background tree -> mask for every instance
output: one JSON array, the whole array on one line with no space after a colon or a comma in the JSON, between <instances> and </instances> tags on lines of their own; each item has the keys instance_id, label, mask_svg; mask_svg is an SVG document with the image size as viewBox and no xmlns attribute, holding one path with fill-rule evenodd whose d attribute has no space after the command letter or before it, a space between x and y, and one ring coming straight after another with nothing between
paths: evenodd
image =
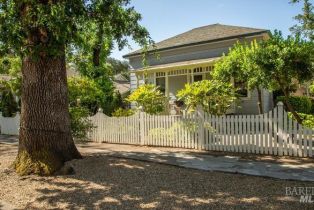
<instances>
[{"instance_id":1,"label":"background tree","mask_svg":"<svg viewBox=\"0 0 314 210\"><path fill-rule=\"evenodd\" d=\"M261 114L263 113L262 94L261 88L268 88L268 82L265 78L265 74L255 62L256 58L256 52L259 47L258 43L254 40L250 45L243 43L236 43L233 48L231 48L227 56L223 56L223 58L216 63L212 75L214 79L229 83L232 79L235 81L243 81L247 87L248 91L257 90L258 96L258 103L259 113Z\"/></svg>"},{"instance_id":2,"label":"background tree","mask_svg":"<svg viewBox=\"0 0 314 210\"><path fill-rule=\"evenodd\" d=\"M256 53L256 58L255 62L259 65L264 73L265 79L270 82L273 89L279 89L284 93L285 99L285 104L287 108L293 115L298 122L302 125L302 120L289 102L289 98L292 88L296 83L301 84L312 79L314 72L313 42L309 42L302 40L299 36L293 37L289 36L286 40L280 32L275 31L269 40L262 42Z\"/></svg>"},{"instance_id":3,"label":"background tree","mask_svg":"<svg viewBox=\"0 0 314 210\"><path fill-rule=\"evenodd\" d=\"M1 78L0 79L0 91L1 97L0 108L3 116L6 117L11 117L16 114L16 112L20 111L20 101L16 99L20 96L21 92L21 59L18 57L11 54L11 55L2 56L0 59L0 74L3 74Z\"/></svg>"},{"instance_id":4,"label":"background tree","mask_svg":"<svg viewBox=\"0 0 314 210\"><path fill-rule=\"evenodd\" d=\"M184 89L180 90L177 95L178 99L183 101L187 107L188 111L195 111L198 105L201 105L205 112L215 115L221 115L226 114L227 111L236 100L235 90L233 86L230 82L224 82L216 80L202 80L204 81L197 82L190 84L186 84Z\"/></svg>"},{"instance_id":5,"label":"background tree","mask_svg":"<svg viewBox=\"0 0 314 210\"><path fill-rule=\"evenodd\" d=\"M14 96L11 91L5 90L3 91L1 91L1 99L0 106L3 118L4 117L13 117L19 110L18 104Z\"/></svg>"},{"instance_id":6,"label":"background tree","mask_svg":"<svg viewBox=\"0 0 314 210\"><path fill-rule=\"evenodd\" d=\"M68 107L68 95L66 79L66 48L68 53L75 54L81 52L87 45L86 53L93 52L93 63L97 66L97 59L106 53L100 49L104 46L112 46L114 41L118 42L119 47L127 46L127 37L131 36L138 42L143 45L147 44L149 39L148 32L139 25L140 16L133 8L129 6L130 0L95 0L91 1L73 0L50 1L46 0L35 1L23 0L1 0L0 5L0 49L5 52L13 52L22 58L22 91L21 122L19 140L19 151L14 165L16 170L19 174L28 174L32 173L46 175L52 174L63 166L64 162L81 156L74 144L70 130L70 119ZM91 46L87 40L94 40L93 36L97 38ZM100 28L98 23L103 24Z\"/></svg>"},{"instance_id":7,"label":"background tree","mask_svg":"<svg viewBox=\"0 0 314 210\"><path fill-rule=\"evenodd\" d=\"M290 29L293 33L302 35L306 38L310 39L310 40L314 41L314 16L313 5L310 0L303 0L304 5L302 11L303 9L303 14L300 14L295 17L295 18L300 24L301 25L296 25L290 28ZM290 2L295 3L300 2L300 0L293 0Z\"/></svg>"},{"instance_id":8,"label":"background tree","mask_svg":"<svg viewBox=\"0 0 314 210\"><path fill-rule=\"evenodd\" d=\"M69 97L69 103L70 107L76 107L78 106L87 108L88 109L90 114L95 114L98 110L98 108L100 108L104 94L103 92L96 82L86 77L73 77L68 79Z\"/></svg>"},{"instance_id":9,"label":"background tree","mask_svg":"<svg viewBox=\"0 0 314 210\"><path fill-rule=\"evenodd\" d=\"M111 65L112 69L112 71L114 75L121 74L127 79L130 80L129 69L129 62L125 60L122 61L114 58L108 58L107 61L107 63Z\"/></svg>"}]
</instances>

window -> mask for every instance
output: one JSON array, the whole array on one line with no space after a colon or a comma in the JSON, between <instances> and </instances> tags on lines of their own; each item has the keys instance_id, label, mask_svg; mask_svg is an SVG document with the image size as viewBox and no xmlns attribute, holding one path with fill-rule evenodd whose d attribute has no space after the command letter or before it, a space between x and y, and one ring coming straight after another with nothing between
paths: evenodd
<instances>
[{"instance_id":1,"label":"window","mask_svg":"<svg viewBox=\"0 0 314 210\"><path fill-rule=\"evenodd\" d=\"M165 93L165 88L166 84L165 86L166 81L165 83L165 77L160 77L162 78L156 78L156 86L159 86L159 90L164 93Z\"/></svg>"},{"instance_id":2,"label":"window","mask_svg":"<svg viewBox=\"0 0 314 210\"><path fill-rule=\"evenodd\" d=\"M247 97L249 96L247 87L247 83L243 81L236 81L235 80L234 85L237 90L236 93L241 97Z\"/></svg>"},{"instance_id":3,"label":"window","mask_svg":"<svg viewBox=\"0 0 314 210\"><path fill-rule=\"evenodd\" d=\"M202 81L203 80L203 76L201 75L194 75L194 82Z\"/></svg>"}]
</instances>

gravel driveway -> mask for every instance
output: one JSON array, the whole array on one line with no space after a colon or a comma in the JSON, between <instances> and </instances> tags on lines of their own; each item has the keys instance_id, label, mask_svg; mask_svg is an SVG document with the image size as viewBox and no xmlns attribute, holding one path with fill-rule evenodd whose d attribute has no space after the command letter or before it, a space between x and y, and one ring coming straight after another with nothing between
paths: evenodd
<instances>
[{"instance_id":1,"label":"gravel driveway","mask_svg":"<svg viewBox=\"0 0 314 210\"><path fill-rule=\"evenodd\" d=\"M314 186L311 182L284 181L236 174L229 174L188 169L154 163L144 162L98 155L84 154L85 158L81 160L75 160L70 163L76 171L75 175L60 177L39 177L35 176L19 177L9 168L16 154L16 148L11 145L0 145L0 200L22 209L279 209L313 209L314 204L299 204L299 198L285 196L285 187L300 186Z\"/></svg>"}]
</instances>

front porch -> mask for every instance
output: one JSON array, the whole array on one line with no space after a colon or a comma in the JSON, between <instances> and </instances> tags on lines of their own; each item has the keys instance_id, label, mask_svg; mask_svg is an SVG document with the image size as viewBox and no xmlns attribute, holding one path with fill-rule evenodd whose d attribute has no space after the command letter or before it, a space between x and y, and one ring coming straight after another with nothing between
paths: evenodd
<instances>
[{"instance_id":1,"label":"front porch","mask_svg":"<svg viewBox=\"0 0 314 210\"><path fill-rule=\"evenodd\" d=\"M158 65L144 68L134 71L136 77L137 83L137 87L142 84L154 84L160 87L160 89L170 101L176 101L176 95L178 91L184 88L185 84L199 81L207 79L210 79L210 74L216 61L220 59L220 57L211 58L196 60L180 62L168 64Z\"/></svg>"},{"instance_id":2,"label":"front porch","mask_svg":"<svg viewBox=\"0 0 314 210\"><path fill-rule=\"evenodd\" d=\"M143 68L133 71L133 86L131 83L133 90L143 84L154 84L160 87L161 90L169 100L169 104L167 113L171 113L170 110L176 109L177 115L182 109L181 103L176 104L177 100L176 96L178 91L184 88L185 84L205 80L212 79L210 74L213 69L215 64L221 57L214 57L205 59L187 61L151 66ZM233 104L227 114L259 114L257 103L258 103L257 92L256 90L248 90L247 85L244 81L236 81L232 80L233 83L238 90L237 92L240 96L238 102ZM265 113L269 111L273 108L272 93L266 89L262 89L262 101Z\"/></svg>"}]
</instances>

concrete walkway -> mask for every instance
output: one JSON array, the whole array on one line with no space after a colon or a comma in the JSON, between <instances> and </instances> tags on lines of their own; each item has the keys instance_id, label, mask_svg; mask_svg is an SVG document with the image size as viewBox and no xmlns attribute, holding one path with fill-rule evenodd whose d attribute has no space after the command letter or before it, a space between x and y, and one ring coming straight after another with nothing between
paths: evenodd
<instances>
[{"instance_id":1,"label":"concrete walkway","mask_svg":"<svg viewBox=\"0 0 314 210\"><path fill-rule=\"evenodd\" d=\"M211 155L205 152L201 152L194 150L166 148L146 147L127 145L107 144L101 143L89 143L85 144L78 144L79 151L86 154L96 154L105 155L122 158L126 158L144 161L154 162L188 168L209 171L216 171L232 173L237 173L258 176L275 178L288 180L309 181L314 181L314 161L311 159L304 161L300 159L287 159L290 161L279 162L257 161L256 160L242 159L238 156ZM3 143L16 145L16 140L12 139L8 140L1 140L4 138L0 136L0 143Z\"/></svg>"},{"instance_id":2,"label":"concrete walkway","mask_svg":"<svg viewBox=\"0 0 314 210\"><path fill-rule=\"evenodd\" d=\"M109 155L111 156L138 160L154 162L178 166L188 168L210 171L216 171L232 173L237 173L258 176L275 178L289 180L310 181L314 181L314 162L309 161L306 163L297 161L281 163L277 163L262 161L244 160L237 156L219 156L209 155L205 152L201 152L190 150L180 149L145 147L126 145L104 144L91 143L84 145L79 145L80 151L84 153L92 153Z\"/></svg>"}]
</instances>

